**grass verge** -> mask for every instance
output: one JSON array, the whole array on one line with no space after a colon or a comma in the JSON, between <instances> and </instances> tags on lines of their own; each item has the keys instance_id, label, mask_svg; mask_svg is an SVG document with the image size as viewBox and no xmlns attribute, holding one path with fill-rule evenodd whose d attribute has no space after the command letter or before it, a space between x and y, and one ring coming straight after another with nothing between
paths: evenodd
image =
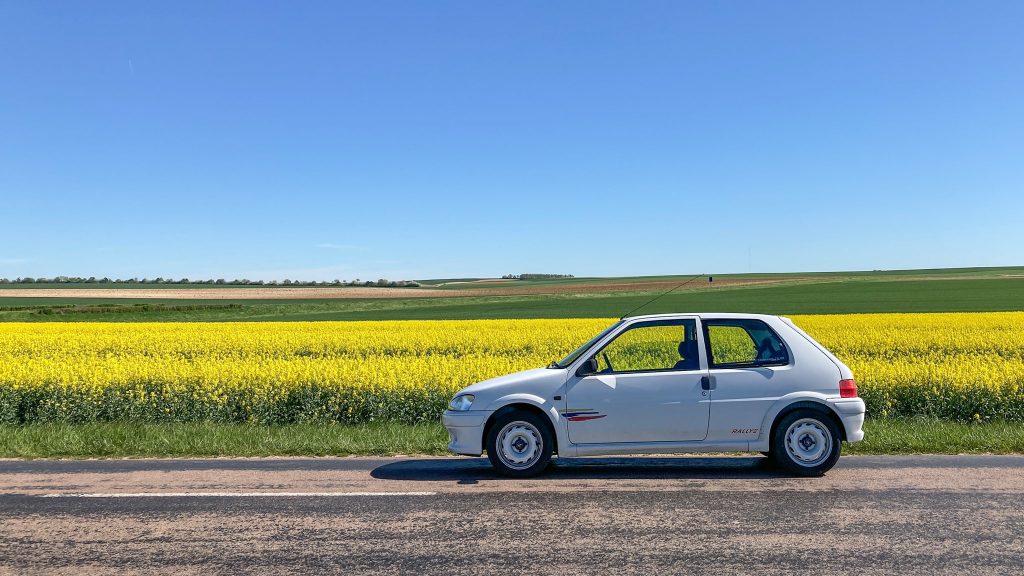
<instances>
[{"instance_id":1,"label":"grass verge","mask_svg":"<svg viewBox=\"0 0 1024 576\"><path fill-rule=\"evenodd\" d=\"M942 454L987 453L999 454L1024 453L1024 422L1010 422L964 423L924 418L886 419L868 419L864 425L865 441L843 447L844 454Z\"/></svg>"},{"instance_id":2,"label":"grass verge","mask_svg":"<svg viewBox=\"0 0 1024 576\"><path fill-rule=\"evenodd\" d=\"M425 454L439 454L445 451L448 439L446 431L438 424L413 425L389 423L358 425L302 425L264 426L233 424L198 423L150 424L108 422L85 424L32 424L17 426L0 426L0 457L31 458L135 458L139 457L294 456Z\"/></svg>"},{"instance_id":3,"label":"grass verge","mask_svg":"<svg viewBox=\"0 0 1024 576\"><path fill-rule=\"evenodd\" d=\"M439 424L406 425L402 424L257 426L207 423L179 424L95 423L83 425L39 424L0 427L0 458L85 458L314 456L421 454L444 454L448 436ZM901 454L1024 453L1024 423L1003 422L971 424L921 419L871 419L865 424L866 441L844 447L844 454Z\"/></svg>"}]
</instances>

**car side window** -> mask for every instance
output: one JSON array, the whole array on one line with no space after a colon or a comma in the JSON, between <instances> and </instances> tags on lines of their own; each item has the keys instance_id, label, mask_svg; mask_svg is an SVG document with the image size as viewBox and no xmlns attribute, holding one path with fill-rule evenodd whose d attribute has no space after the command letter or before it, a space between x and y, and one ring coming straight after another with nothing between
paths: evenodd
<instances>
[{"instance_id":1,"label":"car side window","mask_svg":"<svg viewBox=\"0 0 1024 576\"><path fill-rule=\"evenodd\" d=\"M596 354L599 373L605 373L690 370L699 370L696 321L692 319L672 319L641 322L630 327L620 334Z\"/></svg>"},{"instance_id":2,"label":"car side window","mask_svg":"<svg viewBox=\"0 0 1024 576\"><path fill-rule=\"evenodd\" d=\"M709 366L718 368L725 367L772 366L787 365L789 361L789 352L781 338L762 321L751 319L709 319L704 321L709 354Z\"/></svg>"}]
</instances>

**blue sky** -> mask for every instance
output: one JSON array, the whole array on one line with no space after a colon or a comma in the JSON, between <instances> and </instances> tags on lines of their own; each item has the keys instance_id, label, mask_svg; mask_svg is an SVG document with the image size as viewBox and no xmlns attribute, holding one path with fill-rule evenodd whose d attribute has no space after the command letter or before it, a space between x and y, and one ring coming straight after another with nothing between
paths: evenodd
<instances>
[{"instance_id":1,"label":"blue sky","mask_svg":"<svg viewBox=\"0 0 1024 576\"><path fill-rule=\"evenodd\" d=\"M1024 196L1024 2L574 2L14 2L0 4L0 277L64 275L327 279L487 276L524 272L620 275L863 269L1022 264Z\"/></svg>"}]
</instances>

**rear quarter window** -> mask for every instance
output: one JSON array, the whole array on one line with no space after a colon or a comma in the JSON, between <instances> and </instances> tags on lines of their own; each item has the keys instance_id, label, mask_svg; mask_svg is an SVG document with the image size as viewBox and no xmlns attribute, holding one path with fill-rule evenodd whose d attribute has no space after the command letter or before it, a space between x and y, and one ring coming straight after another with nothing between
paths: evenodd
<instances>
[{"instance_id":1,"label":"rear quarter window","mask_svg":"<svg viewBox=\"0 0 1024 576\"><path fill-rule=\"evenodd\" d=\"M767 324L760 320L748 319L708 319L703 321L706 338L708 343L709 367L750 367L787 365L790 361L789 351L784 342Z\"/></svg>"}]
</instances>

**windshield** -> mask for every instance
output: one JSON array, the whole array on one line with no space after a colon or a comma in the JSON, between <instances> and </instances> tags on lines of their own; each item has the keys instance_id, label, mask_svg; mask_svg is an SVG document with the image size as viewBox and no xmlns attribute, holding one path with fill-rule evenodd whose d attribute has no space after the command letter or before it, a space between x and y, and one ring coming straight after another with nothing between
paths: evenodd
<instances>
[{"instance_id":1,"label":"windshield","mask_svg":"<svg viewBox=\"0 0 1024 576\"><path fill-rule=\"evenodd\" d=\"M622 324L622 320L619 321L610 326L600 333L589 340L560 361L552 363L549 367L554 368L565 368L572 363L582 355L598 341Z\"/></svg>"}]
</instances>

